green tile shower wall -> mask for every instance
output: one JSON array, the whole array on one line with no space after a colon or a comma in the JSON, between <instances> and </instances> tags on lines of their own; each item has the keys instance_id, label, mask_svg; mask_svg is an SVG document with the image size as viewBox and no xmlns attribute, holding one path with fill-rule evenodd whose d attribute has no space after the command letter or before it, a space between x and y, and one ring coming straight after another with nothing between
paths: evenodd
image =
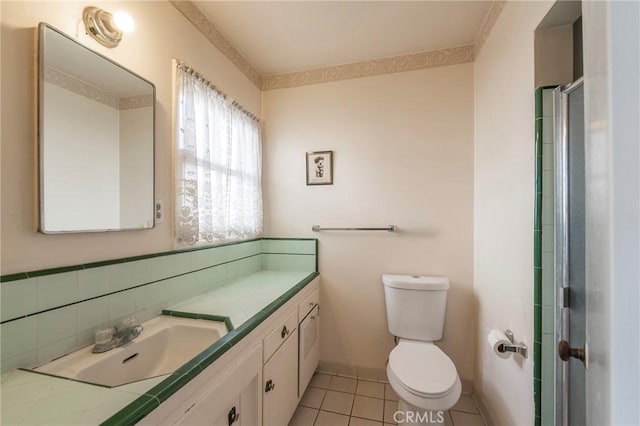
<instances>
[{"instance_id":1,"label":"green tile shower wall","mask_svg":"<svg viewBox=\"0 0 640 426\"><path fill-rule=\"evenodd\" d=\"M555 156L553 122L553 89L544 89L542 96L542 171L543 179L541 216L542 224L542 240L541 244L542 268L541 282L542 298L542 317L540 366L541 394L540 407L541 411L542 425L555 425L555 362L556 358L555 315L555 175Z\"/></svg>"},{"instance_id":2,"label":"green tile shower wall","mask_svg":"<svg viewBox=\"0 0 640 426\"><path fill-rule=\"evenodd\" d=\"M535 416L535 425L552 425L555 420L555 378L554 374L555 362L555 252L554 163L553 100L553 88L538 88L535 93L536 110L535 123L535 150L536 154L535 173L534 241L534 388Z\"/></svg>"},{"instance_id":3,"label":"green tile shower wall","mask_svg":"<svg viewBox=\"0 0 640 426\"><path fill-rule=\"evenodd\" d=\"M543 182L542 183L543 154L542 145L543 89L539 87L535 92L535 181L534 226L534 257L533 261L534 265L534 348L533 352L534 362L534 376L533 380L534 392L535 416L535 426L541 425L541 350L542 308L541 304L542 298L542 196Z\"/></svg>"},{"instance_id":4,"label":"green tile shower wall","mask_svg":"<svg viewBox=\"0 0 640 426\"><path fill-rule=\"evenodd\" d=\"M161 253L82 265L0 276L1 363L3 372L19 367L41 363L91 343L95 327L135 314L142 322L157 315L167 306L212 289L229 281L262 269L291 270L317 272L317 241L313 239L262 239L214 247Z\"/></svg>"}]
</instances>

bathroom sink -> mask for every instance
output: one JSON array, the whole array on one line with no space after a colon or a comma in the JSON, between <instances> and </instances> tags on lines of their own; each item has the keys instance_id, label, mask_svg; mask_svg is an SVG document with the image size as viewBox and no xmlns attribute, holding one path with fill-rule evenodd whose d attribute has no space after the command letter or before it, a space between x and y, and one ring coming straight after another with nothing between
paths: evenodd
<instances>
[{"instance_id":1,"label":"bathroom sink","mask_svg":"<svg viewBox=\"0 0 640 426\"><path fill-rule=\"evenodd\" d=\"M144 329L138 337L125 345L100 354L92 353L93 345L78 350L70 354L52 361L33 370L39 372L95 384L112 387L171 373L210 346L228 332L224 322L181 318L161 315L142 324Z\"/></svg>"}]
</instances>

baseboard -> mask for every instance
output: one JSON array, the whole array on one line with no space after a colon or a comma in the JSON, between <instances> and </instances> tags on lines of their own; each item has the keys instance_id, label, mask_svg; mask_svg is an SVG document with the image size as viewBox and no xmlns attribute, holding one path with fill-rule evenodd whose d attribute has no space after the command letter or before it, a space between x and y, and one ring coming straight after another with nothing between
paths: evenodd
<instances>
[{"instance_id":1,"label":"baseboard","mask_svg":"<svg viewBox=\"0 0 640 426\"><path fill-rule=\"evenodd\" d=\"M335 375L352 378L377 382L388 383L386 372L386 369L382 368L374 368L320 360L316 372ZM467 394L471 394L474 392L473 381L469 379L461 378L462 393Z\"/></svg>"},{"instance_id":2,"label":"baseboard","mask_svg":"<svg viewBox=\"0 0 640 426\"><path fill-rule=\"evenodd\" d=\"M482 394L476 387L472 385L472 396L476 403L479 409L481 415L484 421L486 426L494 426L495 424L491 416L484 398Z\"/></svg>"},{"instance_id":3,"label":"baseboard","mask_svg":"<svg viewBox=\"0 0 640 426\"><path fill-rule=\"evenodd\" d=\"M363 380L378 382L387 383L386 369L382 368L378 368L366 367L342 363L321 360L316 372L335 375Z\"/></svg>"},{"instance_id":4,"label":"baseboard","mask_svg":"<svg viewBox=\"0 0 640 426\"><path fill-rule=\"evenodd\" d=\"M461 377L462 393L465 394L472 394L474 389L473 388L473 381L468 379L462 378Z\"/></svg>"}]
</instances>

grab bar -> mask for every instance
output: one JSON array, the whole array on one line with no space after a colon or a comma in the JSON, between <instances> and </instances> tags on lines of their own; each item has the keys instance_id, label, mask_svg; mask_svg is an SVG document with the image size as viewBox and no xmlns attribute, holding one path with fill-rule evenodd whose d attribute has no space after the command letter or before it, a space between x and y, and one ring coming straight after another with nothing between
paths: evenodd
<instances>
[{"instance_id":1,"label":"grab bar","mask_svg":"<svg viewBox=\"0 0 640 426\"><path fill-rule=\"evenodd\" d=\"M322 227L318 225L312 225L312 232L329 231L381 231L396 232L397 228L396 225L390 225L386 227Z\"/></svg>"}]
</instances>

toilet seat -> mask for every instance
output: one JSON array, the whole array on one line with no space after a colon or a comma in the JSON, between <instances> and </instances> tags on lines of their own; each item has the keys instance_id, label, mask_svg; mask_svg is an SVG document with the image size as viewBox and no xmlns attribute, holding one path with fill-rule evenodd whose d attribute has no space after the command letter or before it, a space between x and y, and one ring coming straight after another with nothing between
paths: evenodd
<instances>
[{"instance_id":1,"label":"toilet seat","mask_svg":"<svg viewBox=\"0 0 640 426\"><path fill-rule=\"evenodd\" d=\"M448 401L453 401L452 406L456 402L461 391L461 384L455 366L449 357L438 347L431 342L405 340L401 339L397 346L391 351L387 368L389 381L399 395L404 394L405 398L415 405L432 409L440 405L438 401L448 406ZM442 407L441 409L447 409L451 407Z\"/></svg>"}]
</instances>

